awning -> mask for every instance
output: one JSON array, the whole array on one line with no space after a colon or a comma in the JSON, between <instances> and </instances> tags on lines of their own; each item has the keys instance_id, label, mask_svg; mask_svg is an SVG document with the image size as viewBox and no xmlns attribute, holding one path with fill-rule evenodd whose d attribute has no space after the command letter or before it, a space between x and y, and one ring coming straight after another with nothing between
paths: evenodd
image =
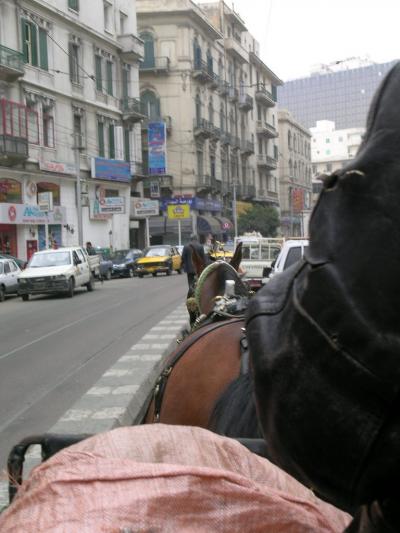
<instances>
[{"instance_id":1,"label":"awning","mask_svg":"<svg viewBox=\"0 0 400 533\"><path fill-rule=\"evenodd\" d=\"M222 231L220 222L214 217L206 215L197 215L197 230L200 235L205 235L210 234L217 235L221 235Z\"/></svg>"},{"instance_id":2,"label":"awning","mask_svg":"<svg viewBox=\"0 0 400 533\"><path fill-rule=\"evenodd\" d=\"M225 217L217 216L218 217L214 217L219 221L221 228L222 232L225 233L229 232L229 231L233 230L233 224L229 219Z\"/></svg>"},{"instance_id":3,"label":"awning","mask_svg":"<svg viewBox=\"0 0 400 533\"><path fill-rule=\"evenodd\" d=\"M162 216L153 216L149 218L149 227L151 235L162 235L168 233L173 233L178 234L178 220L170 219L166 217ZM181 219L181 231L184 233L192 233L192 219Z\"/></svg>"}]
</instances>

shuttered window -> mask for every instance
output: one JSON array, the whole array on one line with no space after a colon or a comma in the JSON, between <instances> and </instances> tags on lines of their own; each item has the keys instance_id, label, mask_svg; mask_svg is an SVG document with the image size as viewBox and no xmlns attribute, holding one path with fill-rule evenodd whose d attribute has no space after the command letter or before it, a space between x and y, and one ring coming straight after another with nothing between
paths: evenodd
<instances>
[{"instance_id":1,"label":"shuttered window","mask_svg":"<svg viewBox=\"0 0 400 533\"><path fill-rule=\"evenodd\" d=\"M45 70L48 70L48 60L47 39L47 32L43 28L39 28L39 51L40 63L40 67Z\"/></svg>"},{"instance_id":2,"label":"shuttered window","mask_svg":"<svg viewBox=\"0 0 400 533\"><path fill-rule=\"evenodd\" d=\"M111 61L107 61L106 65L107 71L107 94L111 95L112 97L113 93L113 64Z\"/></svg>"},{"instance_id":3,"label":"shuttered window","mask_svg":"<svg viewBox=\"0 0 400 533\"><path fill-rule=\"evenodd\" d=\"M129 129L124 129L124 149L125 161L129 162L130 160L130 133Z\"/></svg>"},{"instance_id":4,"label":"shuttered window","mask_svg":"<svg viewBox=\"0 0 400 533\"><path fill-rule=\"evenodd\" d=\"M96 85L96 89L101 92L102 92L103 88L102 73L102 60L101 56L95 55L95 67Z\"/></svg>"},{"instance_id":5,"label":"shuttered window","mask_svg":"<svg viewBox=\"0 0 400 533\"><path fill-rule=\"evenodd\" d=\"M69 45L69 52L70 74L70 79L72 83L79 84L80 82L79 51L79 47L77 44L70 42Z\"/></svg>"},{"instance_id":6,"label":"shuttered window","mask_svg":"<svg viewBox=\"0 0 400 533\"><path fill-rule=\"evenodd\" d=\"M48 70L48 60L47 37L47 31L43 28L39 27L33 22L26 19L21 19L22 33L22 49L25 63Z\"/></svg>"},{"instance_id":7,"label":"shuttered window","mask_svg":"<svg viewBox=\"0 0 400 533\"><path fill-rule=\"evenodd\" d=\"M79 11L79 0L68 0L68 7L73 10L77 12Z\"/></svg>"},{"instance_id":8,"label":"shuttered window","mask_svg":"<svg viewBox=\"0 0 400 533\"><path fill-rule=\"evenodd\" d=\"M105 153L104 134L104 123L100 121L99 120L97 125L98 133L98 152L100 157L105 157Z\"/></svg>"},{"instance_id":9,"label":"shuttered window","mask_svg":"<svg viewBox=\"0 0 400 533\"><path fill-rule=\"evenodd\" d=\"M115 138L114 125L110 123L108 131L109 141L109 158L111 159L115 159Z\"/></svg>"}]
</instances>

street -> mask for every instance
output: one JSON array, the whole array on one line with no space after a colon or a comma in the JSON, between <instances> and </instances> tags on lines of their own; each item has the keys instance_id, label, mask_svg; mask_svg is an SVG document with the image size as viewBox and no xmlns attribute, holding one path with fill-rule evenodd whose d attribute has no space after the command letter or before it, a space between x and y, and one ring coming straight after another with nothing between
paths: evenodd
<instances>
[{"instance_id":1,"label":"street","mask_svg":"<svg viewBox=\"0 0 400 533\"><path fill-rule=\"evenodd\" d=\"M100 378L102 374L157 322L183 302L187 289L186 276L175 274L169 277L165 276L113 280L96 284L96 290L90 294L85 289L76 291L73 299L60 296L35 296L28 302L22 302L20 298L9 298L0 305L0 470L4 469L9 448L23 437L47 431L73 403Z\"/></svg>"}]
</instances>

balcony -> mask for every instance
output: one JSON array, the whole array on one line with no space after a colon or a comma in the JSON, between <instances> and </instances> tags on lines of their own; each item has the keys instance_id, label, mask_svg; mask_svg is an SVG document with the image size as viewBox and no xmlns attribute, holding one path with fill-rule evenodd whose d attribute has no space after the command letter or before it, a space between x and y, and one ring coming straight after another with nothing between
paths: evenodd
<instances>
[{"instance_id":1,"label":"balcony","mask_svg":"<svg viewBox=\"0 0 400 533\"><path fill-rule=\"evenodd\" d=\"M147 130L149 122L165 122L166 126L167 134L170 134L172 129L172 120L170 116L165 116L163 117L153 117L151 118L145 117L141 125L142 132Z\"/></svg>"},{"instance_id":2,"label":"balcony","mask_svg":"<svg viewBox=\"0 0 400 533\"><path fill-rule=\"evenodd\" d=\"M169 72L170 66L170 61L168 57L154 57L142 62L139 67L140 73L166 74Z\"/></svg>"},{"instance_id":3,"label":"balcony","mask_svg":"<svg viewBox=\"0 0 400 533\"><path fill-rule=\"evenodd\" d=\"M162 175L154 176L153 175L148 177L151 178L151 182L157 182L161 190L164 189L169 189L171 192L173 189L173 178L171 175L167 175L161 176ZM150 185L149 183L144 182L144 185L145 193L147 193L147 189L149 189Z\"/></svg>"},{"instance_id":4,"label":"balcony","mask_svg":"<svg viewBox=\"0 0 400 533\"><path fill-rule=\"evenodd\" d=\"M226 132L223 132L222 131L220 140L222 145L226 145L231 144L231 136L230 134Z\"/></svg>"},{"instance_id":5,"label":"balcony","mask_svg":"<svg viewBox=\"0 0 400 533\"><path fill-rule=\"evenodd\" d=\"M239 138L231 135L231 145L232 149L236 150L240 149L241 145L241 142Z\"/></svg>"},{"instance_id":6,"label":"balcony","mask_svg":"<svg viewBox=\"0 0 400 533\"><path fill-rule=\"evenodd\" d=\"M24 75L24 65L23 54L14 50L8 48L4 46L0 45L0 81L12 82Z\"/></svg>"},{"instance_id":7,"label":"balcony","mask_svg":"<svg viewBox=\"0 0 400 533\"><path fill-rule=\"evenodd\" d=\"M244 111L249 111L249 110L253 109L253 99L250 95L246 94L241 94L239 98L239 108Z\"/></svg>"},{"instance_id":8,"label":"balcony","mask_svg":"<svg viewBox=\"0 0 400 533\"><path fill-rule=\"evenodd\" d=\"M269 156L264 154L258 154L257 157L257 165L262 168L270 170L275 170L277 167L277 160L272 157Z\"/></svg>"},{"instance_id":9,"label":"balcony","mask_svg":"<svg viewBox=\"0 0 400 533\"><path fill-rule=\"evenodd\" d=\"M264 136L268 138L274 138L278 137L278 133L275 127L264 121L258 120L257 123L257 134L260 135Z\"/></svg>"},{"instance_id":10,"label":"balcony","mask_svg":"<svg viewBox=\"0 0 400 533\"><path fill-rule=\"evenodd\" d=\"M199 190L200 189L210 189L211 187L211 176L209 175L199 175L197 178L196 188Z\"/></svg>"},{"instance_id":11,"label":"balcony","mask_svg":"<svg viewBox=\"0 0 400 533\"><path fill-rule=\"evenodd\" d=\"M228 98L230 102L237 102L238 98L238 90L235 88L230 86L228 90Z\"/></svg>"},{"instance_id":12,"label":"balcony","mask_svg":"<svg viewBox=\"0 0 400 533\"><path fill-rule=\"evenodd\" d=\"M226 96L229 92L229 83L226 81L220 78L219 77L218 92L220 96Z\"/></svg>"},{"instance_id":13,"label":"balcony","mask_svg":"<svg viewBox=\"0 0 400 533\"><path fill-rule=\"evenodd\" d=\"M206 120L201 118L202 119L195 119L194 121L193 132L195 137L201 137L205 139L215 137L215 131L216 129L214 125L210 122Z\"/></svg>"},{"instance_id":14,"label":"balcony","mask_svg":"<svg viewBox=\"0 0 400 533\"><path fill-rule=\"evenodd\" d=\"M126 122L135 123L141 121L147 117L141 112L141 107L140 100L136 98L128 97L120 100L120 107L122 111L123 115L122 119Z\"/></svg>"},{"instance_id":15,"label":"balcony","mask_svg":"<svg viewBox=\"0 0 400 533\"><path fill-rule=\"evenodd\" d=\"M26 138L15 137L8 135L0 135L0 164L4 166L12 166L26 161L28 157L28 142Z\"/></svg>"},{"instance_id":16,"label":"balcony","mask_svg":"<svg viewBox=\"0 0 400 533\"><path fill-rule=\"evenodd\" d=\"M242 140L241 143L240 149L242 154L245 155L250 155L254 153L255 149L254 143L250 141L244 140Z\"/></svg>"},{"instance_id":17,"label":"balcony","mask_svg":"<svg viewBox=\"0 0 400 533\"><path fill-rule=\"evenodd\" d=\"M255 99L259 102L269 107L274 107L276 103L272 94L272 93L267 90L264 85L260 84L258 84L256 88L255 95Z\"/></svg>"},{"instance_id":18,"label":"balcony","mask_svg":"<svg viewBox=\"0 0 400 533\"><path fill-rule=\"evenodd\" d=\"M244 199L254 199L256 196L256 189L254 185L244 185L243 188L242 195Z\"/></svg>"},{"instance_id":19,"label":"balcony","mask_svg":"<svg viewBox=\"0 0 400 533\"><path fill-rule=\"evenodd\" d=\"M132 34L125 34L117 36L117 41L121 48L121 55L124 60L129 61L142 61L144 56L144 44L142 40Z\"/></svg>"},{"instance_id":20,"label":"balcony","mask_svg":"<svg viewBox=\"0 0 400 533\"><path fill-rule=\"evenodd\" d=\"M195 60L192 74L193 78L203 83L211 82L215 83L215 75L211 68L207 64L207 63L201 60Z\"/></svg>"},{"instance_id":21,"label":"balcony","mask_svg":"<svg viewBox=\"0 0 400 533\"><path fill-rule=\"evenodd\" d=\"M249 55L247 51L243 48L240 42L234 38L230 37L224 39L224 43L226 51L237 60L241 64L245 63L249 61Z\"/></svg>"}]
</instances>

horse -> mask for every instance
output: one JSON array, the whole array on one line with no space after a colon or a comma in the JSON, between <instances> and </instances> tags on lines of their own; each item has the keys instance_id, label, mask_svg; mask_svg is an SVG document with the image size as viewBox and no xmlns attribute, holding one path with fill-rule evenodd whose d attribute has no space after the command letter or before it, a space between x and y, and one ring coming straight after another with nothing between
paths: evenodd
<instances>
[{"instance_id":1,"label":"horse","mask_svg":"<svg viewBox=\"0 0 400 533\"><path fill-rule=\"evenodd\" d=\"M237 272L241 259L241 244L239 244L230 263L223 261L216 261L207 266L194 251L193 260L199 278L193 293L198 309L199 316L190 334L185 337L176 349L167 359L163 370L158 378L150 404L144 419L144 423L161 422L171 424L199 426L208 429L214 407L222 392L242 373L247 373L247 358L242 356L246 351L244 328L243 309L239 308L239 314L230 308L224 308L225 300L223 296L226 289L226 281L235 286L234 293L240 296L239 301L247 302L250 293ZM244 437L253 432L252 428L236 436Z\"/></svg>"}]
</instances>

